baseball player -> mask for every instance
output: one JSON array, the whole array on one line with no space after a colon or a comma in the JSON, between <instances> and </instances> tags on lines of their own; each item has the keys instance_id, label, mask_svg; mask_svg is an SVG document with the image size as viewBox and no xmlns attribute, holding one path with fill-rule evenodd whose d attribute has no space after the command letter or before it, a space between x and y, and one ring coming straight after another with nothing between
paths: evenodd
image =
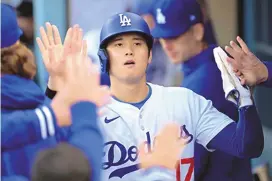
<instances>
[{"instance_id":1,"label":"baseball player","mask_svg":"<svg viewBox=\"0 0 272 181\"><path fill-rule=\"evenodd\" d=\"M238 36L237 39L238 43L240 44L241 48L233 41L230 42L230 46L226 46L225 49L233 58L228 57L228 60L233 67L236 74L240 79L242 84L245 85L253 86L258 84L259 85L267 86L268 87L272 87L272 63L270 62L261 62L249 49L244 41Z\"/></svg>"},{"instance_id":2,"label":"baseball player","mask_svg":"<svg viewBox=\"0 0 272 181\"><path fill-rule=\"evenodd\" d=\"M206 28L200 5L196 0L163 0L154 2L153 7L151 11L156 20L155 28L152 31L152 35L157 38L159 38L165 52L170 57L171 61L177 64L183 63L182 64L183 79L181 83L181 86L189 89L211 101L216 109L229 117L235 121L239 120L238 111L235 104L225 99L225 93L220 72L216 64L213 52L214 48L218 46L215 44L210 44L205 38ZM218 150L214 152L208 152L201 144L195 144L195 176L196 180L210 181L217 180L220 175L221 181L236 180L251 180L252 176L249 159L238 158L234 156Z\"/></svg>"},{"instance_id":3,"label":"baseball player","mask_svg":"<svg viewBox=\"0 0 272 181\"><path fill-rule=\"evenodd\" d=\"M185 88L164 87L152 84L146 82L146 69L151 59L151 55L153 40L147 24L140 16L133 13L123 12L110 17L104 24L100 36L100 48L98 53L103 67L102 71L109 73L111 84L111 90L112 96L111 103L101 108L100 126L105 138L104 151L104 161L102 166L103 172L103 180L182 180L189 181L194 180L194 143L197 142L205 147L208 151L219 150L241 158L250 158L257 157L261 154L263 147L263 134L261 124L251 98L250 92L239 84L236 86L241 95L238 99L239 115L239 123L235 122L225 115L216 110L212 105L212 103L201 96ZM178 162L178 172L159 167L148 170L138 168L139 161L137 154L138 147L142 142L146 142L146 150L151 152L154 144L156 145L156 137L158 133L163 127L170 123L177 123L180 127L180 137L186 140L186 146Z\"/></svg>"}]
</instances>

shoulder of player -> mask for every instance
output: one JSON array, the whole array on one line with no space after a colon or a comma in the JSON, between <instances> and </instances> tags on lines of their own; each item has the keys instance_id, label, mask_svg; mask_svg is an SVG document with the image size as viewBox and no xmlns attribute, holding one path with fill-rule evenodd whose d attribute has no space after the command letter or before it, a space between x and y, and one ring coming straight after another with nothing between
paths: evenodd
<instances>
[{"instance_id":1,"label":"shoulder of player","mask_svg":"<svg viewBox=\"0 0 272 181\"><path fill-rule=\"evenodd\" d=\"M187 96L195 94L194 92L189 89L182 87L166 87L159 85L148 83L151 87L152 89L152 93L155 94L160 94L157 96L173 97L173 98L184 97L189 97Z\"/></svg>"}]
</instances>

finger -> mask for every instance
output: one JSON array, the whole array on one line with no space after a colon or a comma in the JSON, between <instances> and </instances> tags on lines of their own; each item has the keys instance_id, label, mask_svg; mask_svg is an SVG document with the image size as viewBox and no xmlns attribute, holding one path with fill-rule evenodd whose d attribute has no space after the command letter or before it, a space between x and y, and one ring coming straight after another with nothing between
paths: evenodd
<instances>
[{"instance_id":1,"label":"finger","mask_svg":"<svg viewBox=\"0 0 272 181\"><path fill-rule=\"evenodd\" d=\"M145 148L146 148L146 143L145 142L141 143L138 147L138 151L139 157L144 158L142 156L146 154L148 154L148 153Z\"/></svg>"},{"instance_id":2,"label":"finger","mask_svg":"<svg viewBox=\"0 0 272 181\"><path fill-rule=\"evenodd\" d=\"M75 52L79 52L80 54L83 44L82 38L83 34L82 36L83 32L81 28L80 30L78 27L77 32L77 34L75 38L76 38L76 43Z\"/></svg>"},{"instance_id":3,"label":"finger","mask_svg":"<svg viewBox=\"0 0 272 181\"><path fill-rule=\"evenodd\" d=\"M233 70L235 73L238 72L238 69L233 68Z\"/></svg>"},{"instance_id":4,"label":"finger","mask_svg":"<svg viewBox=\"0 0 272 181\"><path fill-rule=\"evenodd\" d=\"M55 25L51 26L53 27L53 31L55 43L56 45L61 44L62 44L62 42L60 34L57 27Z\"/></svg>"},{"instance_id":5,"label":"finger","mask_svg":"<svg viewBox=\"0 0 272 181\"><path fill-rule=\"evenodd\" d=\"M79 28L79 26L80 25L76 24L72 27L75 28Z\"/></svg>"},{"instance_id":6,"label":"finger","mask_svg":"<svg viewBox=\"0 0 272 181\"><path fill-rule=\"evenodd\" d=\"M46 49L42 41L38 36L36 39L36 41L37 43L41 53L44 54L46 51Z\"/></svg>"},{"instance_id":7,"label":"finger","mask_svg":"<svg viewBox=\"0 0 272 181\"><path fill-rule=\"evenodd\" d=\"M54 45L55 43L54 44L53 34L53 30L52 25L48 22L46 22L46 26L47 32L49 43L50 45Z\"/></svg>"},{"instance_id":8,"label":"finger","mask_svg":"<svg viewBox=\"0 0 272 181\"><path fill-rule=\"evenodd\" d=\"M138 152L139 162L140 160L139 166L142 168L147 168L149 165L149 159L150 159L149 155L145 150L145 143L143 143L139 145L138 148Z\"/></svg>"},{"instance_id":9,"label":"finger","mask_svg":"<svg viewBox=\"0 0 272 181\"><path fill-rule=\"evenodd\" d=\"M84 57L87 57L87 41L85 40L83 40L82 53ZM91 60L90 59L90 61L91 61Z\"/></svg>"},{"instance_id":10,"label":"finger","mask_svg":"<svg viewBox=\"0 0 272 181\"><path fill-rule=\"evenodd\" d=\"M246 44L242 39L242 37L241 39L238 35L237 38L237 40L240 45L241 46L243 51L248 54L249 53L251 52Z\"/></svg>"},{"instance_id":11,"label":"finger","mask_svg":"<svg viewBox=\"0 0 272 181\"><path fill-rule=\"evenodd\" d=\"M73 30L72 37L72 41L76 41L77 36L77 32L79 28L79 26L78 25L74 25L72 29Z\"/></svg>"},{"instance_id":12,"label":"finger","mask_svg":"<svg viewBox=\"0 0 272 181\"><path fill-rule=\"evenodd\" d=\"M181 147L183 147L187 144L187 140L185 139L179 139L178 142Z\"/></svg>"},{"instance_id":13,"label":"finger","mask_svg":"<svg viewBox=\"0 0 272 181\"><path fill-rule=\"evenodd\" d=\"M239 54L238 55L238 51L237 53L233 48L229 46L225 46L225 49L227 53L230 53L228 54L234 58L237 58Z\"/></svg>"},{"instance_id":14,"label":"finger","mask_svg":"<svg viewBox=\"0 0 272 181\"><path fill-rule=\"evenodd\" d=\"M239 70L240 66L240 62L238 62L238 60L228 57L227 58L227 62L229 62L233 69Z\"/></svg>"},{"instance_id":15,"label":"finger","mask_svg":"<svg viewBox=\"0 0 272 181\"><path fill-rule=\"evenodd\" d=\"M46 49L49 47L49 42L48 37L45 31L44 27L40 27L40 32L43 43Z\"/></svg>"},{"instance_id":16,"label":"finger","mask_svg":"<svg viewBox=\"0 0 272 181\"><path fill-rule=\"evenodd\" d=\"M238 77L242 75L243 74L239 71L235 72L235 75L238 76Z\"/></svg>"},{"instance_id":17,"label":"finger","mask_svg":"<svg viewBox=\"0 0 272 181\"><path fill-rule=\"evenodd\" d=\"M69 28L66 34L63 47L63 52L64 58L65 60L65 56L67 56L70 50L72 42L72 35L73 31L72 28Z\"/></svg>"},{"instance_id":18,"label":"finger","mask_svg":"<svg viewBox=\"0 0 272 181\"><path fill-rule=\"evenodd\" d=\"M241 84L244 85L246 84L246 80L243 78L244 79L240 79Z\"/></svg>"},{"instance_id":19,"label":"finger","mask_svg":"<svg viewBox=\"0 0 272 181\"><path fill-rule=\"evenodd\" d=\"M70 27L67 31L64 41L64 46L66 46L69 42L70 44L72 36L73 32L73 29L71 28Z\"/></svg>"},{"instance_id":20,"label":"finger","mask_svg":"<svg viewBox=\"0 0 272 181\"><path fill-rule=\"evenodd\" d=\"M234 41L230 41L230 46L237 52L241 53L242 51L242 50Z\"/></svg>"},{"instance_id":21,"label":"finger","mask_svg":"<svg viewBox=\"0 0 272 181\"><path fill-rule=\"evenodd\" d=\"M78 28L74 26L72 29L71 45L71 53L76 53L76 51L78 44L77 40L78 32Z\"/></svg>"},{"instance_id":22,"label":"finger","mask_svg":"<svg viewBox=\"0 0 272 181\"><path fill-rule=\"evenodd\" d=\"M240 80L245 78L243 74L242 74L239 76Z\"/></svg>"},{"instance_id":23,"label":"finger","mask_svg":"<svg viewBox=\"0 0 272 181\"><path fill-rule=\"evenodd\" d=\"M48 56L46 50L46 49L43 44L42 40L38 37L37 39L36 37L36 41L40 50L43 61L46 66L47 66L49 59L48 61Z\"/></svg>"},{"instance_id":24,"label":"finger","mask_svg":"<svg viewBox=\"0 0 272 181\"><path fill-rule=\"evenodd\" d=\"M78 41L82 42L83 38L83 31L80 27L78 30L78 34L77 39Z\"/></svg>"}]
</instances>

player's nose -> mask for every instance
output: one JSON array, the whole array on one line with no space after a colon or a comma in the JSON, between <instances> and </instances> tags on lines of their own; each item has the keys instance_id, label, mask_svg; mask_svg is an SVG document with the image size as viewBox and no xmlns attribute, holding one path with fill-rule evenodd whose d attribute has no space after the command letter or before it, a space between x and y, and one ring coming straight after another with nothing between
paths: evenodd
<instances>
[{"instance_id":1,"label":"player's nose","mask_svg":"<svg viewBox=\"0 0 272 181\"><path fill-rule=\"evenodd\" d=\"M126 48L125 55L127 56L131 55L130 56L134 55L132 46L128 45Z\"/></svg>"}]
</instances>

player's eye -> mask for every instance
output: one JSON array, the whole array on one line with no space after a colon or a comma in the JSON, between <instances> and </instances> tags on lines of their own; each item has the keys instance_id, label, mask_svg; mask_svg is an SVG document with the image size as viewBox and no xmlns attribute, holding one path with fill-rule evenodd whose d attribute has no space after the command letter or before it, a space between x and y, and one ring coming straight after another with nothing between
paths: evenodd
<instances>
[{"instance_id":1,"label":"player's eye","mask_svg":"<svg viewBox=\"0 0 272 181\"><path fill-rule=\"evenodd\" d=\"M141 46L143 44L140 42L135 42L134 44L137 46Z\"/></svg>"},{"instance_id":2,"label":"player's eye","mask_svg":"<svg viewBox=\"0 0 272 181\"><path fill-rule=\"evenodd\" d=\"M117 43L116 42L115 47L120 47L124 44L120 43Z\"/></svg>"}]
</instances>

